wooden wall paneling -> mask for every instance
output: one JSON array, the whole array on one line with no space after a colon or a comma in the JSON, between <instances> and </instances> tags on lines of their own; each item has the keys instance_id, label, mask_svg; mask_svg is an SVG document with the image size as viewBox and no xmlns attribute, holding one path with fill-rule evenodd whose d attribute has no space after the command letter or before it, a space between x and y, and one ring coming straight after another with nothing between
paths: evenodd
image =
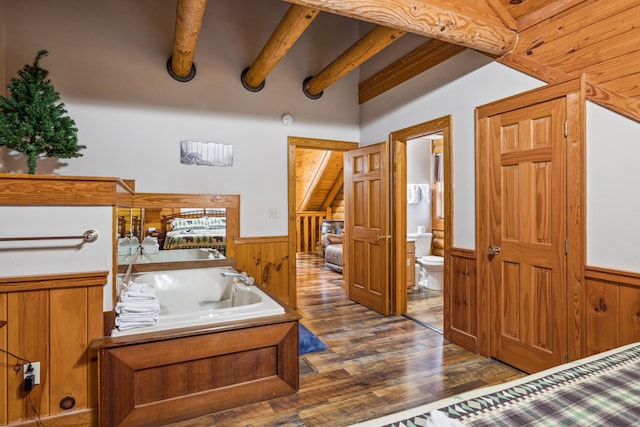
<instances>
[{"instance_id":1,"label":"wooden wall paneling","mask_svg":"<svg viewBox=\"0 0 640 427\"><path fill-rule=\"evenodd\" d=\"M478 277L476 271L476 256L475 251L451 248L450 271L451 297L448 301L451 323L451 332L452 338L457 344L470 351L477 352L478 332L478 297L477 290Z\"/></svg>"},{"instance_id":2,"label":"wooden wall paneling","mask_svg":"<svg viewBox=\"0 0 640 427\"><path fill-rule=\"evenodd\" d=\"M108 278L108 271L43 276L17 277L0 278L0 315L8 320L8 324L0 330L0 345L9 351L32 362L40 362L40 384L35 386L29 395L46 426L54 417L60 425L95 425L98 387L97 374L97 362L89 350L89 341L103 336L102 330L103 288ZM18 364L21 368L14 376L13 367L17 362L10 357L1 359L6 361L6 368L0 376L0 423L9 424L35 420L36 416L23 392L23 360ZM74 397L75 407L63 411L59 404L63 397Z\"/></svg>"},{"instance_id":3,"label":"wooden wall paneling","mask_svg":"<svg viewBox=\"0 0 640 427\"><path fill-rule=\"evenodd\" d=\"M594 354L617 347L619 331L618 327L619 319L618 286L609 282L595 279L587 279L586 284L585 309L585 327L586 331L585 342L585 356Z\"/></svg>"},{"instance_id":4,"label":"wooden wall paneling","mask_svg":"<svg viewBox=\"0 0 640 427\"><path fill-rule=\"evenodd\" d=\"M640 341L640 287L636 286L629 286L619 285L619 298L620 306L619 313L620 317L619 322L619 345L623 345L635 342Z\"/></svg>"},{"instance_id":5,"label":"wooden wall paneling","mask_svg":"<svg viewBox=\"0 0 640 427\"><path fill-rule=\"evenodd\" d=\"M86 330L87 334L86 341L89 345L93 339L104 335L103 298L103 291L102 287L96 286L87 288L87 326ZM88 371L86 388L88 391L87 402L88 408L97 408L99 400L99 392L98 351L87 347Z\"/></svg>"},{"instance_id":6,"label":"wooden wall paneling","mask_svg":"<svg viewBox=\"0 0 640 427\"><path fill-rule=\"evenodd\" d=\"M14 359L5 353L0 353L0 382L0 424L8 424L8 395L9 391L8 384L9 384L8 377L14 371L10 368L16 363ZM7 299L7 293L0 293L0 320L8 320ZM8 349L8 324L1 328L0 329L0 347L4 349Z\"/></svg>"},{"instance_id":7,"label":"wooden wall paneling","mask_svg":"<svg viewBox=\"0 0 640 427\"><path fill-rule=\"evenodd\" d=\"M46 417L49 413L49 353L48 349L49 337L49 307L48 292L43 290L8 293L8 309L9 313L7 326L9 335L8 346L9 351L32 362L40 362L40 385L35 386L30 395L35 407L39 412L41 417ZM8 383L9 394L8 411L8 423L24 420L34 419L36 416L33 412L29 403L22 393L23 372L22 368L16 375L10 375ZM20 367L25 362L20 361Z\"/></svg>"},{"instance_id":8,"label":"wooden wall paneling","mask_svg":"<svg viewBox=\"0 0 640 427\"><path fill-rule=\"evenodd\" d=\"M50 292L50 338L49 347L50 363L49 380L50 402L50 416L65 412L60 406L60 401L66 397L74 397L77 407L87 407L88 362L87 357L88 343L87 328L88 321L87 288L74 288L70 289L55 289Z\"/></svg>"},{"instance_id":9,"label":"wooden wall paneling","mask_svg":"<svg viewBox=\"0 0 640 427\"><path fill-rule=\"evenodd\" d=\"M289 280L288 236L275 236L273 237L264 237L242 238L235 239L236 251L236 268L241 271L245 271L250 276L254 277L256 281L285 303L293 307L295 301L293 287Z\"/></svg>"}]
</instances>

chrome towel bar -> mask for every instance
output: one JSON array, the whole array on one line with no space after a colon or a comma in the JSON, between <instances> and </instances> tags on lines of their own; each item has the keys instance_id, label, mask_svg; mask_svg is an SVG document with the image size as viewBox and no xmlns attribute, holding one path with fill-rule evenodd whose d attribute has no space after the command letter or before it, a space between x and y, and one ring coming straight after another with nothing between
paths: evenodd
<instances>
[{"instance_id":1,"label":"chrome towel bar","mask_svg":"<svg viewBox=\"0 0 640 427\"><path fill-rule=\"evenodd\" d=\"M23 241L46 240L60 240L79 239L83 239L84 242L93 242L97 240L99 236L98 231L92 229L85 231L81 236L51 236L29 237L12 237L0 238L0 242L7 241Z\"/></svg>"}]
</instances>

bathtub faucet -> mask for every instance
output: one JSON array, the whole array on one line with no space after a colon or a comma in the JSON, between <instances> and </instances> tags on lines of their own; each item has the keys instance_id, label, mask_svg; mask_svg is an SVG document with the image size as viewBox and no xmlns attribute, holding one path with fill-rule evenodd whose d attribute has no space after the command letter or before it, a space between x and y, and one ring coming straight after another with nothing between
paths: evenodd
<instances>
[{"instance_id":1,"label":"bathtub faucet","mask_svg":"<svg viewBox=\"0 0 640 427\"><path fill-rule=\"evenodd\" d=\"M247 275L246 271L241 273L226 271L222 271L221 274L224 277L231 277L239 279L241 282L248 286L252 286L255 282L254 278Z\"/></svg>"}]
</instances>

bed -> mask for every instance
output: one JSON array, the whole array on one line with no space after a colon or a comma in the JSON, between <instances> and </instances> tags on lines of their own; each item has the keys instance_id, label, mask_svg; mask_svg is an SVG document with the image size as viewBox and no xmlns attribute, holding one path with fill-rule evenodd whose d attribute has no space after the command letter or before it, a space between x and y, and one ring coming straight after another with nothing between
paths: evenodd
<instances>
[{"instance_id":1,"label":"bed","mask_svg":"<svg viewBox=\"0 0 640 427\"><path fill-rule=\"evenodd\" d=\"M161 228L158 234L158 242L162 250L205 248L213 248L218 250L221 254L226 255L226 219L224 210L201 209L197 210L191 210L169 215L163 215L161 219Z\"/></svg>"},{"instance_id":2,"label":"bed","mask_svg":"<svg viewBox=\"0 0 640 427\"><path fill-rule=\"evenodd\" d=\"M640 343L635 343L572 362L496 386L479 389L402 412L357 424L363 426L513 426L640 426Z\"/></svg>"}]
</instances>

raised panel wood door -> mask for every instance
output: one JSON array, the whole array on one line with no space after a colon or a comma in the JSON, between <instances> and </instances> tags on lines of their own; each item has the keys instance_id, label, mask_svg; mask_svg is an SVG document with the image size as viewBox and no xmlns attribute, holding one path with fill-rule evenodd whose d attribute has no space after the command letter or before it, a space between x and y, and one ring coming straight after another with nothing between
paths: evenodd
<instances>
[{"instance_id":1,"label":"raised panel wood door","mask_svg":"<svg viewBox=\"0 0 640 427\"><path fill-rule=\"evenodd\" d=\"M567 353L566 314L566 266L565 248L566 230L565 123L566 111L564 97L543 103L490 117L491 167L490 171L491 237L490 256L492 321L491 356L528 372L534 372L563 363Z\"/></svg>"},{"instance_id":2,"label":"raised panel wood door","mask_svg":"<svg viewBox=\"0 0 640 427\"><path fill-rule=\"evenodd\" d=\"M350 299L385 315L389 315L389 280L388 275L389 259L388 208L388 143L382 143L347 152L345 158L345 197L346 219L345 223L346 237L343 248L347 260L344 271Z\"/></svg>"}]
</instances>

